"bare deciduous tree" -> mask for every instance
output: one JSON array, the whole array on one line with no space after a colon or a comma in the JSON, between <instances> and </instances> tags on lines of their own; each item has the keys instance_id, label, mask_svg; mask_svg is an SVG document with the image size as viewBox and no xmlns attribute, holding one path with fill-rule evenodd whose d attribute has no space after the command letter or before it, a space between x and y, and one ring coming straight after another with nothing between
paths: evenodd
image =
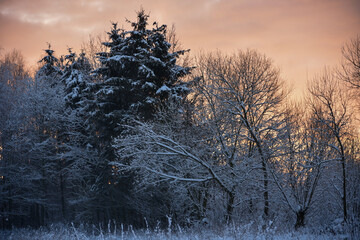
<instances>
[{"instance_id":1,"label":"bare deciduous tree","mask_svg":"<svg viewBox=\"0 0 360 240\"><path fill-rule=\"evenodd\" d=\"M358 35L357 37L351 40L342 47L342 53L344 60L341 66L341 70L340 75L343 81L344 81L349 84L349 86L357 90L358 91L360 91L360 36Z\"/></svg>"},{"instance_id":2,"label":"bare deciduous tree","mask_svg":"<svg viewBox=\"0 0 360 240\"><path fill-rule=\"evenodd\" d=\"M237 122L237 130L241 132L242 143L247 142L248 150L248 157L260 159L261 166L263 177L264 217L268 217L269 213L269 175L267 166L272 156L272 141L277 134L277 130L280 126L279 117L281 114L278 110L280 105L286 97L286 92L283 87L283 83L280 77L278 69L274 67L271 60L265 56L253 50L249 50L245 52L240 51L236 54L229 56L224 56L219 53L202 56L199 60L199 67L203 81L207 84L208 92L216 98L221 104L221 109L232 115L233 121Z\"/></svg>"},{"instance_id":3,"label":"bare deciduous tree","mask_svg":"<svg viewBox=\"0 0 360 240\"><path fill-rule=\"evenodd\" d=\"M95 36L93 35L89 35L89 39L88 42L83 42L81 46L82 50L86 55L89 60L92 69L95 69L101 67L101 64L98 59L97 54L97 53L102 52L106 52L107 50L103 43L107 40L105 35L103 35L99 34Z\"/></svg>"},{"instance_id":4,"label":"bare deciduous tree","mask_svg":"<svg viewBox=\"0 0 360 240\"><path fill-rule=\"evenodd\" d=\"M281 135L277 136L281 150L279 155L275 158L270 169L273 179L279 190L283 201L296 216L295 229L305 226L305 220L310 210L311 205L318 199L314 199L323 170L329 163L334 161L330 152L328 144L329 140L328 131L315 120L312 115L307 112L300 105L296 104L289 107L284 111L284 125Z\"/></svg>"},{"instance_id":5,"label":"bare deciduous tree","mask_svg":"<svg viewBox=\"0 0 360 240\"><path fill-rule=\"evenodd\" d=\"M131 134L115 140L115 145L120 156L131 159L130 163L125 165L118 162L112 163L120 169L126 170L133 169L137 169L142 177L142 182L147 184L157 182L163 180L168 180L179 189L183 187L200 210L200 217L204 218L205 216L207 197L209 189L205 190L203 198L201 203L195 203L195 195L202 195L203 185L208 183L216 186L225 193L235 197L235 194L233 185L237 182L241 181L240 169L231 168L228 164L219 162L218 154L220 153L209 144L211 134L207 134L210 129L205 129L200 125L187 125L183 113L167 114L160 112L157 115L157 120L153 123L145 123L137 122L135 126L127 126ZM230 205L226 203L227 219L231 221L231 214L233 206L233 202ZM238 174L237 178L232 174ZM218 133L211 132L213 135Z\"/></svg>"},{"instance_id":6,"label":"bare deciduous tree","mask_svg":"<svg viewBox=\"0 0 360 240\"><path fill-rule=\"evenodd\" d=\"M339 80L335 78L334 74L327 69L323 74L314 80L309 87L310 99L309 99L312 112L316 120L323 128L327 129L329 135L334 141L330 141L329 145L336 153L341 166L342 182L342 191L341 195L343 212L343 220L347 221L347 177L346 166L347 160L345 143L351 131L351 120L352 116L351 109L351 100L350 96L342 86Z\"/></svg>"}]
</instances>

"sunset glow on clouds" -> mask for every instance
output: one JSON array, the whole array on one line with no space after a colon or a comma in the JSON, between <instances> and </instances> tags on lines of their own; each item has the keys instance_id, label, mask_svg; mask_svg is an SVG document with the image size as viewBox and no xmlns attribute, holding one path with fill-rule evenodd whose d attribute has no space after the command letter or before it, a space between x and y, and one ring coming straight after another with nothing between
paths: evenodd
<instances>
[{"instance_id":1,"label":"sunset glow on clouds","mask_svg":"<svg viewBox=\"0 0 360 240\"><path fill-rule=\"evenodd\" d=\"M58 55L65 53L67 46L79 50L82 42L88 41L89 34L95 35L101 34L110 29L110 22L114 21L125 28L130 28L124 19L135 20L135 13L142 6L150 15L150 22L157 21L162 24L170 25L175 24L178 36L184 48L190 48L194 56L200 51L219 50L231 52L241 49L253 48L258 50L274 60L275 65L280 67L283 78L289 81L299 91L304 88L307 76L311 78L322 70L323 66L333 66L339 63L341 59L341 46L346 42L360 33L360 1L356 0L180 0L63 0L0 0L0 47L7 50L14 48L21 50L26 58L29 65L33 65L41 57L42 49L46 48L46 42L50 42Z\"/></svg>"}]
</instances>

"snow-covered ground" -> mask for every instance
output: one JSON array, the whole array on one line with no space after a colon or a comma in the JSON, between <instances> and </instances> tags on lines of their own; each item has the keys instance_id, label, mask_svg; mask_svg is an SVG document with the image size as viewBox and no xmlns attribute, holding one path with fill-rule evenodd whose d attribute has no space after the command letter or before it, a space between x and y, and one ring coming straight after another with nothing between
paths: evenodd
<instances>
[{"instance_id":1,"label":"snow-covered ground","mask_svg":"<svg viewBox=\"0 0 360 240\"><path fill-rule=\"evenodd\" d=\"M156 229L151 231L149 230L140 230L136 231L131 228L123 229L108 229L104 230L94 227L90 230L85 231L84 228L77 228L73 226L65 227L62 225L57 225L46 228L42 228L37 230L31 229L15 229L11 231L0 231L0 239L23 240L31 240L35 239L40 240L48 240L52 239L63 240L67 239L90 240L111 240L120 239L139 240L146 239L169 240L208 240L223 239L227 240L234 239L275 239L288 240L295 239L299 240L312 239L356 239L360 235L355 236L349 233L336 234L329 232L324 232L307 229L303 229L299 231L280 232L275 229L267 229L259 231L251 230L248 226L236 227L228 227L222 230L200 229L189 229L187 230L179 228L172 230L162 230Z\"/></svg>"}]
</instances>

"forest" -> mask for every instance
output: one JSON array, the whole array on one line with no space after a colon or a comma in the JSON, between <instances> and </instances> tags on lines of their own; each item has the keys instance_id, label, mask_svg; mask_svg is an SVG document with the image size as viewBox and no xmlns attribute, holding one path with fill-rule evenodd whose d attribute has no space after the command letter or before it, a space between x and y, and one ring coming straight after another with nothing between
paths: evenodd
<instances>
[{"instance_id":1,"label":"forest","mask_svg":"<svg viewBox=\"0 0 360 240\"><path fill-rule=\"evenodd\" d=\"M174 28L151 21L145 10L139 10L135 21L126 21L127 29L120 29L117 23L112 23L106 39L92 37L78 54L69 47L67 55L58 56L49 43L37 66L31 71L19 50L3 50L0 57L0 230L28 227L35 229L57 223L79 225L86 224L112 229L129 226L135 229L177 228L219 228L223 226L252 224L260 229L275 228L297 230L311 227L336 233L336 226L340 226L354 236L360 236L360 137L359 133L360 85L360 35L344 44L338 66L324 68L315 78L308 81L306 94L295 100L289 87L271 58L254 49L236 50L231 54L218 51L206 52L193 56L188 49L182 49Z\"/></svg>"}]
</instances>

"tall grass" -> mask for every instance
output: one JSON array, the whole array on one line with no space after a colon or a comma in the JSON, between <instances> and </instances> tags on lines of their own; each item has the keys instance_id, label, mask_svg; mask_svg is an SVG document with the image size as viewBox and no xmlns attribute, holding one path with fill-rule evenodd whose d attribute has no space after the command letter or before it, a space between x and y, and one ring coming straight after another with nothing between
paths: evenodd
<instances>
[{"instance_id":1,"label":"tall grass","mask_svg":"<svg viewBox=\"0 0 360 240\"><path fill-rule=\"evenodd\" d=\"M81 240L141 240L149 239L164 240L208 240L223 239L228 240L232 239L236 240L241 239L284 239L289 240L294 239L299 239L303 240L308 239L359 239L360 233L356 233L346 232L347 228L345 227L340 231L336 232L329 230L319 230L306 228L299 231L282 231L278 230L270 224L264 228L259 228L254 224L251 223L246 225L238 226L233 225L215 229L205 227L182 228L178 225L174 225L169 216L168 221L168 228L162 229L156 226L153 230L146 226L146 229L136 230L131 226L118 225L114 222L109 222L105 228L100 226L82 226L84 225L76 226L73 224L68 225L58 224L52 225L48 227L43 227L39 229L24 228L18 229L16 228L11 231L4 231L0 232L0 239L23 240L66 240L70 239Z\"/></svg>"}]
</instances>

